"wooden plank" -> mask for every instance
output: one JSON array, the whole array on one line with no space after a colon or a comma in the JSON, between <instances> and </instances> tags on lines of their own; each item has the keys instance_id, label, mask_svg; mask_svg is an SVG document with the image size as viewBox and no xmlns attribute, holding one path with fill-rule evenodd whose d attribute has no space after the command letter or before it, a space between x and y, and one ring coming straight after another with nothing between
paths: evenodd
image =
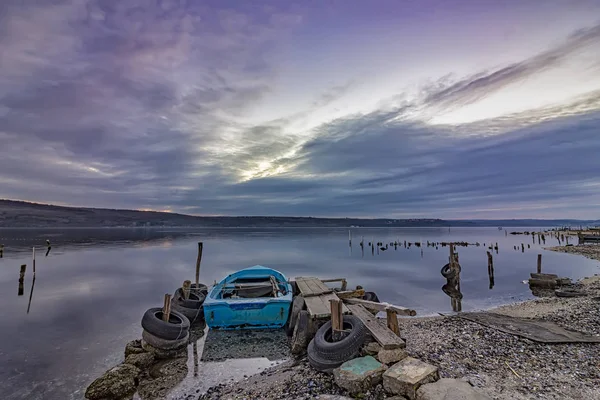
<instances>
[{"instance_id":1,"label":"wooden plank","mask_svg":"<svg viewBox=\"0 0 600 400\"><path fill-rule=\"evenodd\" d=\"M339 298L333 293L317 296L310 296L304 298L307 310L312 318L322 319L323 318L331 318L330 300L336 300ZM349 314L350 312L346 305L342 304L342 313Z\"/></svg>"},{"instance_id":2,"label":"wooden plank","mask_svg":"<svg viewBox=\"0 0 600 400\"><path fill-rule=\"evenodd\" d=\"M365 325L375 340L381 345L383 349L391 349L404 348L406 345L403 339L397 336L388 328L378 321L378 319L374 316L361 305L356 304L348 306L353 315L360 319Z\"/></svg>"},{"instance_id":3,"label":"wooden plank","mask_svg":"<svg viewBox=\"0 0 600 400\"><path fill-rule=\"evenodd\" d=\"M340 299L349 298L361 298L365 295L365 290L363 289L358 289L360 290L346 291L337 292L335 293Z\"/></svg>"},{"instance_id":4,"label":"wooden plank","mask_svg":"<svg viewBox=\"0 0 600 400\"><path fill-rule=\"evenodd\" d=\"M388 308L386 310L386 314L387 326L396 336L400 336L400 332L397 315L394 311Z\"/></svg>"},{"instance_id":5,"label":"wooden plank","mask_svg":"<svg viewBox=\"0 0 600 400\"><path fill-rule=\"evenodd\" d=\"M304 279L298 278L296 278L296 282L299 290L303 295L305 295L311 292L311 291Z\"/></svg>"},{"instance_id":6,"label":"wooden plank","mask_svg":"<svg viewBox=\"0 0 600 400\"><path fill-rule=\"evenodd\" d=\"M336 341L340 339L340 333L343 329L342 301L338 299L330 299L330 305L332 333L332 340Z\"/></svg>"},{"instance_id":7,"label":"wooden plank","mask_svg":"<svg viewBox=\"0 0 600 400\"><path fill-rule=\"evenodd\" d=\"M347 299L343 299L343 301L350 304L361 305L369 309L380 311L386 311L387 308L401 315L414 316L416 315L416 311L414 310L399 306L392 305L388 303L381 303L359 299L349 298Z\"/></svg>"}]
</instances>

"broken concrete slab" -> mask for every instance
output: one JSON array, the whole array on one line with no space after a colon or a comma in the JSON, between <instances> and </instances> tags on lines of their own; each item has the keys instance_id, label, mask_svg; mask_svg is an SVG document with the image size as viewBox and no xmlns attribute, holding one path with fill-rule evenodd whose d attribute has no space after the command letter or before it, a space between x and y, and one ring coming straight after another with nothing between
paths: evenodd
<instances>
[{"instance_id":1,"label":"broken concrete slab","mask_svg":"<svg viewBox=\"0 0 600 400\"><path fill-rule=\"evenodd\" d=\"M383 384L384 388L388 393L401 395L407 397L412 400L416 398L416 391L421 385L437 381L438 379L438 368L417 359L411 357L407 357L395 364L386 371L383 375Z\"/></svg>"},{"instance_id":2,"label":"broken concrete slab","mask_svg":"<svg viewBox=\"0 0 600 400\"><path fill-rule=\"evenodd\" d=\"M491 400L489 397L477 391L468 383L462 380L454 379L441 379L435 383L423 384L417 391L416 400Z\"/></svg>"},{"instance_id":3,"label":"broken concrete slab","mask_svg":"<svg viewBox=\"0 0 600 400\"><path fill-rule=\"evenodd\" d=\"M404 349L390 349L392 350L381 349L378 353L377 358L382 364L390 365L402 360L408 356Z\"/></svg>"},{"instance_id":4,"label":"broken concrete slab","mask_svg":"<svg viewBox=\"0 0 600 400\"><path fill-rule=\"evenodd\" d=\"M382 381L382 376L386 369L384 365L371 356L367 356L353 359L342 364L340 367L333 370L334 379L336 384L340 387L345 389L351 394L357 394L368 390Z\"/></svg>"}]
</instances>

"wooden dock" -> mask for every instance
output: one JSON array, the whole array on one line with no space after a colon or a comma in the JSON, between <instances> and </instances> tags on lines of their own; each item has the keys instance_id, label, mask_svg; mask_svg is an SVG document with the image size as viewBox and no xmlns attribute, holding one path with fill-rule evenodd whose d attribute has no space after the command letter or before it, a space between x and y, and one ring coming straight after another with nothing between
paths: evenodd
<instances>
[{"instance_id":1,"label":"wooden dock","mask_svg":"<svg viewBox=\"0 0 600 400\"><path fill-rule=\"evenodd\" d=\"M313 277L297 277L296 282L299 291L304 300L309 315L314 319L327 319L331 318L331 307L330 300L339 300L338 296L334 293L333 289L326 286L320 279ZM351 311L344 305L342 308L342 312L347 314Z\"/></svg>"}]
</instances>

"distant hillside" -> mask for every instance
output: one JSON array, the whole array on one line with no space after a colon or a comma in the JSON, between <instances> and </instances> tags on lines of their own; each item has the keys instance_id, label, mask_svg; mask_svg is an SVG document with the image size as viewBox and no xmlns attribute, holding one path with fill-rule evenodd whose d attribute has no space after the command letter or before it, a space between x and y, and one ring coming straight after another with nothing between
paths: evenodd
<instances>
[{"instance_id":1,"label":"distant hillside","mask_svg":"<svg viewBox=\"0 0 600 400\"><path fill-rule=\"evenodd\" d=\"M213 217L195 216L173 213L91 208L85 208L67 207L8 200L0 200L0 227L153 227L161 226L180 227L267 227L286 226L309 227L340 227L359 226L363 227L400 226L447 226L456 224L438 219L372 219L338 218L286 217L253 216L249 217Z\"/></svg>"},{"instance_id":2,"label":"distant hillside","mask_svg":"<svg viewBox=\"0 0 600 400\"><path fill-rule=\"evenodd\" d=\"M267 216L225 216L213 217L195 216L173 213L110 209L68 207L9 200L0 200L0 227L169 227L331 227L438 227L461 226L500 226L505 227L534 226L555 227L570 226L574 227L600 225L600 221L556 220L453 220L431 219L374 219L340 218L287 217Z\"/></svg>"}]
</instances>

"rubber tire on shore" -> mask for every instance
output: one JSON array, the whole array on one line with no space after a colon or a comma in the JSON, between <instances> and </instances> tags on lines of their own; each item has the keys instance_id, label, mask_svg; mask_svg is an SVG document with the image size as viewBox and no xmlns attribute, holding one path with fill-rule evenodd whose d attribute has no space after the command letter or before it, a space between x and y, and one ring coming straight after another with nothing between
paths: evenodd
<instances>
[{"instance_id":1,"label":"rubber tire on shore","mask_svg":"<svg viewBox=\"0 0 600 400\"><path fill-rule=\"evenodd\" d=\"M304 298L300 296L296 296L292 304L290 314L286 328L286 332L288 336L293 336L294 330L298 316L300 312L304 307L305 303Z\"/></svg>"},{"instance_id":2,"label":"rubber tire on shore","mask_svg":"<svg viewBox=\"0 0 600 400\"><path fill-rule=\"evenodd\" d=\"M172 340L180 339L186 336L189 331L190 323L187 317L180 313L174 310L171 310L170 317L168 322L162 320L162 308L150 308L145 312L141 322L143 329L149 333L161 339Z\"/></svg>"},{"instance_id":3,"label":"rubber tire on shore","mask_svg":"<svg viewBox=\"0 0 600 400\"><path fill-rule=\"evenodd\" d=\"M295 325L291 341L291 353L296 355L304 353L306 349L309 338L310 323L308 311L304 310L301 310L298 315Z\"/></svg>"},{"instance_id":4,"label":"rubber tire on shore","mask_svg":"<svg viewBox=\"0 0 600 400\"><path fill-rule=\"evenodd\" d=\"M172 309L184 315L190 322L190 326L205 321L204 311L203 307L196 309L188 308L184 307L175 299L172 303Z\"/></svg>"},{"instance_id":5,"label":"rubber tire on shore","mask_svg":"<svg viewBox=\"0 0 600 400\"><path fill-rule=\"evenodd\" d=\"M347 359L342 361L338 359L334 360L331 360L332 355L324 354L320 353L316 350L314 346L315 341L314 339L310 341L307 350L308 360L310 365L315 369L322 372L328 373L332 373L332 371L342 365L346 361L350 360L358 356L358 350L353 354L349 354Z\"/></svg>"},{"instance_id":6,"label":"rubber tire on shore","mask_svg":"<svg viewBox=\"0 0 600 400\"><path fill-rule=\"evenodd\" d=\"M371 301L375 302L380 303L380 301L376 293L374 292L365 292L364 297L363 295L363 300Z\"/></svg>"},{"instance_id":7,"label":"rubber tire on shore","mask_svg":"<svg viewBox=\"0 0 600 400\"><path fill-rule=\"evenodd\" d=\"M448 263L442 267L441 272L442 276L443 276L447 279L452 279L455 277L456 273L456 272L450 269L450 264ZM461 270L461 268L460 264L457 264L459 273Z\"/></svg>"},{"instance_id":8,"label":"rubber tire on shore","mask_svg":"<svg viewBox=\"0 0 600 400\"><path fill-rule=\"evenodd\" d=\"M176 340L168 340L160 338L150 333L143 329L142 338L146 343L155 348L162 350L176 350L187 346L189 339L189 332L186 333L184 337Z\"/></svg>"},{"instance_id":9,"label":"rubber tire on shore","mask_svg":"<svg viewBox=\"0 0 600 400\"><path fill-rule=\"evenodd\" d=\"M191 309L198 309L202 308L202 306L205 300L205 296L202 292L198 292L190 290L189 298L186 300L183 295L183 291L182 288L178 288L175 292L173 297L174 297L180 306Z\"/></svg>"},{"instance_id":10,"label":"rubber tire on shore","mask_svg":"<svg viewBox=\"0 0 600 400\"><path fill-rule=\"evenodd\" d=\"M332 333L332 325L331 320L322 325L317 331L313 340L313 344L315 352L320 358L332 361L340 361L344 362L349 360L352 355L357 354L365 340L367 331L365 325L356 316L350 315L343 315L343 329L351 331L341 339L335 342L331 341Z\"/></svg>"}]
</instances>

